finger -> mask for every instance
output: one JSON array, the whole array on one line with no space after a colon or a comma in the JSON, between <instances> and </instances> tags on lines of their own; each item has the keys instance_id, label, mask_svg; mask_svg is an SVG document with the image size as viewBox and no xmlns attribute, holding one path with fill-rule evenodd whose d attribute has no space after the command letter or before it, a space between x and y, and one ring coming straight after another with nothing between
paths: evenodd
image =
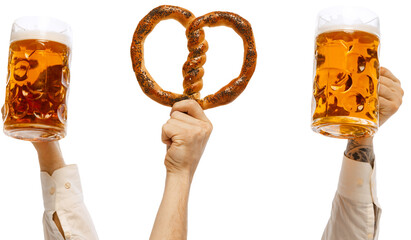
<instances>
[{"instance_id":1,"label":"finger","mask_svg":"<svg viewBox=\"0 0 411 240\"><path fill-rule=\"evenodd\" d=\"M171 117L172 119L176 119L190 124L197 125L201 122L201 121L185 113L178 111L174 111L173 113L172 111Z\"/></svg>"},{"instance_id":2,"label":"finger","mask_svg":"<svg viewBox=\"0 0 411 240\"><path fill-rule=\"evenodd\" d=\"M397 82L390 78L389 77L381 76L379 80L379 82L386 85L390 87L399 87L401 86L399 82Z\"/></svg>"},{"instance_id":3,"label":"finger","mask_svg":"<svg viewBox=\"0 0 411 240\"><path fill-rule=\"evenodd\" d=\"M191 116L197 119L205 121L210 122L200 105L195 101L193 100L182 100L184 101L180 101L174 104L171 111L171 115L174 111L178 111L186 113Z\"/></svg>"},{"instance_id":4,"label":"finger","mask_svg":"<svg viewBox=\"0 0 411 240\"><path fill-rule=\"evenodd\" d=\"M166 124L163 125L162 130L162 139L163 143L170 145L171 145L174 140L176 136L180 136L185 134L187 131L187 129L191 129L190 125L180 120L176 119L169 119Z\"/></svg>"},{"instance_id":5,"label":"finger","mask_svg":"<svg viewBox=\"0 0 411 240\"><path fill-rule=\"evenodd\" d=\"M394 81L395 82L400 83L399 79L393 75L391 71L384 67L381 67L380 70L380 75L388 78Z\"/></svg>"},{"instance_id":6,"label":"finger","mask_svg":"<svg viewBox=\"0 0 411 240\"><path fill-rule=\"evenodd\" d=\"M389 105L390 107L391 101L386 99L382 97L380 97L379 100L379 126L380 126L388 119L390 114L388 109L387 109Z\"/></svg>"},{"instance_id":7,"label":"finger","mask_svg":"<svg viewBox=\"0 0 411 240\"><path fill-rule=\"evenodd\" d=\"M384 98L379 98L380 114L380 116L384 115L388 115L388 117L394 114L399 108L401 104L400 100L399 102L388 100Z\"/></svg>"},{"instance_id":8,"label":"finger","mask_svg":"<svg viewBox=\"0 0 411 240\"><path fill-rule=\"evenodd\" d=\"M398 95L400 97L404 95L404 92L402 88L401 87L400 83L392 81L392 80L386 77L381 77L380 80L380 88L382 87L386 87L388 88L392 91L394 95Z\"/></svg>"},{"instance_id":9,"label":"finger","mask_svg":"<svg viewBox=\"0 0 411 240\"><path fill-rule=\"evenodd\" d=\"M381 84L379 90L379 97L382 97L388 100L393 100L395 99L395 95L396 95L394 91L389 87L383 84Z\"/></svg>"},{"instance_id":10,"label":"finger","mask_svg":"<svg viewBox=\"0 0 411 240\"><path fill-rule=\"evenodd\" d=\"M173 127L171 124L167 123L163 125L162 129L162 133L161 138L163 143L167 145L167 149L172 143L172 139L173 133L172 129Z\"/></svg>"},{"instance_id":11,"label":"finger","mask_svg":"<svg viewBox=\"0 0 411 240\"><path fill-rule=\"evenodd\" d=\"M385 98L380 96L378 102L379 100L379 107L380 109L378 110L382 110L386 108L384 107L387 106L391 103L391 101Z\"/></svg>"}]
</instances>

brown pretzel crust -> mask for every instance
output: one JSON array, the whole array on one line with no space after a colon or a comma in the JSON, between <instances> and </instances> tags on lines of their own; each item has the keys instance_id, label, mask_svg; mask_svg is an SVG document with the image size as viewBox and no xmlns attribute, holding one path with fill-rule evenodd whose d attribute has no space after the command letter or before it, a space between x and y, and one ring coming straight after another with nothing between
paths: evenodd
<instances>
[{"instance_id":1,"label":"brown pretzel crust","mask_svg":"<svg viewBox=\"0 0 411 240\"><path fill-rule=\"evenodd\" d=\"M256 65L256 58L257 56L254 38L251 26L248 21L235 13L225 12L220 12L212 12L197 18L193 20L185 32L188 39L188 47L190 52L189 59L190 59L192 53L196 51L196 47L200 45L202 41L201 37L198 33L198 30L206 26L210 27L221 26L226 26L232 28L243 39L244 49L244 57L243 64L240 75L214 94L210 94L203 99L197 100L204 110L229 103L236 99L244 90L254 72Z\"/></svg>"},{"instance_id":2,"label":"brown pretzel crust","mask_svg":"<svg viewBox=\"0 0 411 240\"><path fill-rule=\"evenodd\" d=\"M248 21L236 14L228 12L213 12L197 18L189 11L180 7L163 5L154 9L140 21L134 33L131 48L131 56L133 65L133 69L140 85L144 93L152 99L159 103L167 106L171 106L176 102L181 100L190 98L195 100L200 104L203 109L206 109L230 103L240 95L247 85L256 67L256 51L252 29ZM184 83L183 81L184 94L178 94L163 90L153 79L145 67L144 62L144 41L147 36L159 22L166 19L174 19L178 21L187 29L186 34L188 41L188 48L190 52L186 62L183 67ZM243 38L244 48L244 60L240 75L214 94L208 95L204 99L200 99L200 91L203 85L202 80L204 73L203 66L206 60L205 52L209 49L204 34L203 26L213 27L218 26L226 26L231 28Z\"/></svg>"},{"instance_id":3,"label":"brown pretzel crust","mask_svg":"<svg viewBox=\"0 0 411 240\"><path fill-rule=\"evenodd\" d=\"M175 93L163 90L153 79L147 70L144 63L144 41L148 35L160 21L168 19L173 19L178 21L186 28L195 17L191 12L183 8L172 6L164 5L156 8L149 12L139 23L134 33L131 48L131 55L133 67L136 76L140 86L144 93L152 99L157 102L167 106L172 106L174 103L184 99L190 98L190 96Z\"/></svg>"}]
</instances>

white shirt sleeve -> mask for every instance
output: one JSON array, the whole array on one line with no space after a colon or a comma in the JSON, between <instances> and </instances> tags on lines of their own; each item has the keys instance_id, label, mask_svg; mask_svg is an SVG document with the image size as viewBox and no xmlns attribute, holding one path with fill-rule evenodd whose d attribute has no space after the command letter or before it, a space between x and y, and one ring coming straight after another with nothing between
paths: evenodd
<instances>
[{"instance_id":1,"label":"white shirt sleeve","mask_svg":"<svg viewBox=\"0 0 411 240\"><path fill-rule=\"evenodd\" d=\"M41 179L43 194L43 198L45 211L43 217L43 223L45 240L64 240L52 218L54 212L56 212L61 224L66 240L97 240L98 238L93 222L83 201L82 189L78 169L76 165L69 165L53 172L52 176L45 172L41 172Z\"/></svg>"},{"instance_id":2,"label":"white shirt sleeve","mask_svg":"<svg viewBox=\"0 0 411 240\"><path fill-rule=\"evenodd\" d=\"M376 186L375 164L373 169L369 163L360 162L352 160L344 156L338 187L333 203L331 215L322 237L322 240L378 240L379 221L381 213L381 209L377 199Z\"/></svg>"}]
</instances>

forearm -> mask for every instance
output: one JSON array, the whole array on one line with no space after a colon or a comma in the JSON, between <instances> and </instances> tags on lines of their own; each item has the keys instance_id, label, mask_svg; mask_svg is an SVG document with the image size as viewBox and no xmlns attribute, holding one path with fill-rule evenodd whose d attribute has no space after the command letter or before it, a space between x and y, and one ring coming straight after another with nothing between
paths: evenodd
<instances>
[{"instance_id":1,"label":"forearm","mask_svg":"<svg viewBox=\"0 0 411 240\"><path fill-rule=\"evenodd\" d=\"M182 175L167 173L165 190L162 201L157 214L150 238L150 240L182 240L187 239L187 217L188 201L191 182L188 174L182 174Z\"/></svg>"},{"instance_id":2,"label":"forearm","mask_svg":"<svg viewBox=\"0 0 411 240\"><path fill-rule=\"evenodd\" d=\"M56 170L66 166L60 149L59 144L56 140L52 142L33 142L34 147L35 147L38 154L38 155L40 170L46 172L50 175Z\"/></svg>"},{"instance_id":3,"label":"forearm","mask_svg":"<svg viewBox=\"0 0 411 240\"><path fill-rule=\"evenodd\" d=\"M365 138L361 138L349 139L345 153L346 156L351 159L357 161L362 162L366 162L370 163L372 167L374 166L374 162L375 158L373 147L373 137L369 137Z\"/></svg>"}]
</instances>

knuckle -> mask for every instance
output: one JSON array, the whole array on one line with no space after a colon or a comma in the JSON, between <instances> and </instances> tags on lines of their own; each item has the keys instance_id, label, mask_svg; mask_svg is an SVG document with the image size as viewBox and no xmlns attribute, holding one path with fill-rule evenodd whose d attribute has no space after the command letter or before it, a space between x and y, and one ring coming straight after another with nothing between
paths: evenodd
<instances>
[{"instance_id":1,"label":"knuckle","mask_svg":"<svg viewBox=\"0 0 411 240\"><path fill-rule=\"evenodd\" d=\"M205 133L211 133L212 129L213 128L211 123L206 122L202 122L200 128L201 126L201 130Z\"/></svg>"},{"instance_id":2,"label":"knuckle","mask_svg":"<svg viewBox=\"0 0 411 240\"><path fill-rule=\"evenodd\" d=\"M179 112L178 111L174 111L171 115L170 117L172 118L176 118L179 114Z\"/></svg>"},{"instance_id":3,"label":"knuckle","mask_svg":"<svg viewBox=\"0 0 411 240\"><path fill-rule=\"evenodd\" d=\"M211 122L207 122L206 127L208 133L211 133L213 130L213 126Z\"/></svg>"},{"instance_id":4,"label":"knuckle","mask_svg":"<svg viewBox=\"0 0 411 240\"><path fill-rule=\"evenodd\" d=\"M398 101L397 108L399 108L403 101L402 98L399 98Z\"/></svg>"},{"instance_id":5,"label":"knuckle","mask_svg":"<svg viewBox=\"0 0 411 240\"><path fill-rule=\"evenodd\" d=\"M196 101L192 99L188 99L187 101L186 99L186 105L187 103L188 107L192 108L196 107L197 102Z\"/></svg>"},{"instance_id":6,"label":"knuckle","mask_svg":"<svg viewBox=\"0 0 411 240\"><path fill-rule=\"evenodd\" d=\"M193 130L193 135L198 136L202 134L203 132L204 131L202 126L198 126L200 127L195 127Z\"/></svg>"},{"instance_id":7,"label":"knuckle","mask_svg":"<svg viewBox=\"0 0 411 240\"><path fill-rule=\"evenodd\" d=\"M173 108L177 107L182 104L183 101L178 101L173 104Z\"/></svg>"},{"instance_id":8,"label":"knuckle","mask_svg":"<svg viewBox=\"0 0 411 240\"><path fill-rule=\"evenodd\" d=\"M396 112L398 109L400 104L394 102L390 104L392 105L390 106L393 112Z\"/></svg>"},{"instance_id":9,"label":"knuckle","mask_svg":"<svg viewBox=\"0 0 411 240\"><path fill-rule=\"evenodd\" d=\"M172 118L171 118L169 119L168 119L166 123L163 125L171 125L176 121Z\"/></svg>"},{"instance_id":10,"label":"knuckle","mask_svg":"<svg viewBox=\"0 0 411 240\"><path fill-rule=\"evenodd\" d=\"M190 139L190 141L196 141L196 140L204 138L206 130L205 132L204 128L200 127L196 127L187 132L188 139Z\"/></svg>"}]
</instances>

